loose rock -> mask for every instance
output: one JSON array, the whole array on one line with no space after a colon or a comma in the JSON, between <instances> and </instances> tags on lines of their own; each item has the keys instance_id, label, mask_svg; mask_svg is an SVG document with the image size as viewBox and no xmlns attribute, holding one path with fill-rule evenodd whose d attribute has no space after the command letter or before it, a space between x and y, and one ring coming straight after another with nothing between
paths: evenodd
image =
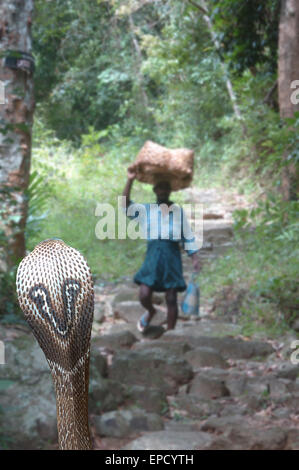
<instances>
[{"instance_id":1,"label":"loose rock","mask_svg":"<svg viewBox=\"0 0 299 470\"><path fill-rule=\"evenodd\" d=\"M153 348L142 351L122 351L122 353L117 353L109 370L109 376L113 379L125 384L134 384L159 388L168 394L175 393L180 385L186 383L191 380L193 373L190 365L185 360L178 357L170 352L157 348Z\"/></svg>"},{"instance_id":2,"label":"loose rock","mask_svg":"<svg viewBox=\"0 0 299 470\"><path fill-rule=\"evenodd\" d=\"M93 423L97 432L100 436L117 437L126 437L131 435L135 435L143 431L156 431L164 428L163 420L156 414L152 413L147 413L139 409L122 409L124 410L113 411L105 413L100 416L95 416L93 419Z\"/></svg>"}]
</instances>

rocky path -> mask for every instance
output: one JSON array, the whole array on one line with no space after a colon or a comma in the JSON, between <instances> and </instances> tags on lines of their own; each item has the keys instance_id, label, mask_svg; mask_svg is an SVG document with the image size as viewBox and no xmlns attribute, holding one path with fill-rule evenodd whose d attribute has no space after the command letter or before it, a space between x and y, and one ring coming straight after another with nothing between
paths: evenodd
<instances>
[{"instance_id":1,"label":"rocky path","mask_svg":"<svg viewBox=\"0 0 299 470\"><path fill-rule=\"evenodd\" d=\"M95 283L95 315L92 333L90 395L90 419L95 449L166 450L211 449L299 449L299 366L291 364L291 342L296 339L295 331L275 342L262 337L245 338L239 325L213 315L209 304L201 303L201 319L180 317L176 329L165 333L162 325L165 320L166 309L163 295L155 294L154 299L158 312L153 321L153 326L146 337L140 335L135 325L143 310L138 301L138 291L130 278L119 284L104 285ZM41 351L27 328L0 328L0 337L6 344L6 366L0 368L0 446L8 448L56 448L56 413L54 393L48 366ZM233 242L232 223L232 211L237 207L244 207L246 203L242 197L233 193L187 190L186 199L204 203L204 246L200 253L204 263L208 263L210 258L221 254ZM190 260L184 257L186 279L190 273Z\"/></svg>"},{"instance_id":2,"label":"rocky path","mask_svg":"<svg viewBox=\"0 0 299 470\"><path fill-rule=\"evenodd\" d=\"M98 322L94 324L94 354L106 355L108 365L105 375L107 383L112 381L119 393L119 383L124 389L124 398L118 397L118 406L102 405L102 414L95 414L93 421L95 441L98 448L151 449L291 449L299 448L299 416L297 411L299 402L299 367L290 363L291 343L296 337L295 333L278 341L270 341L263 338L243 338L240 325L213 316L210 303L201 302L201 317L190 319L181 317L174 331L162 334L161 325L165 319L166 308L163 294L155 294L154 298L158 313L152 322L154 326L145 338L136 331L136 323L143 311L138 301L138 290L129 278L126 283L115 287L96 287L96 318ZM188 189L185 193L187 202L203 203L204 243L200 255L204 265L212 258L221 255L233 242L232 213L235 209L247 207L245 198L232 192ZM188 280L191 264L187 257L183 256L184 271Z\"/></svg>"}]
</instances>

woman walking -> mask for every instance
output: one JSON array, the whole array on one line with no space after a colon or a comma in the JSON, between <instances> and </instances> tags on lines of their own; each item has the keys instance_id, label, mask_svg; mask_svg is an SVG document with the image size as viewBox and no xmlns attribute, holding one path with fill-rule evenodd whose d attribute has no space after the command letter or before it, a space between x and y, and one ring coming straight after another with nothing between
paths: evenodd
<instances>
[{"instance_id":1,"label":"woman walking","mask_svg":"<svg viewBox=\"0 0 299 470\"><path fill-rule=\"evenodd\" d=\"M140 286L139 299L142 305L146 310L138 322L137 327L143 333L149 325L156 311L152 303L152 292L164 292L167 306L167 330L174 329L176 324L178 314L177 293L184 291L187 287L183 277L181 256L179 244L183 242L185 251L191 257L194 271L200 271L198 253L199 249L195 245L195 236L189 231L190 236L186 239L183 228L183 223L187 224L186 218L182 208L170 201L171 185L167 180L159 181L153 188L156 198L156 204L136 204L129 198L133 182L136 177L136 173L128 169L128 179L123 192L127 216L131 219L138 217L143 226L147 240L147 250L145 259L141 267L134 277L134 282ZM188 243L191 248L188 250Z\"/></svg>"}]
</instances>

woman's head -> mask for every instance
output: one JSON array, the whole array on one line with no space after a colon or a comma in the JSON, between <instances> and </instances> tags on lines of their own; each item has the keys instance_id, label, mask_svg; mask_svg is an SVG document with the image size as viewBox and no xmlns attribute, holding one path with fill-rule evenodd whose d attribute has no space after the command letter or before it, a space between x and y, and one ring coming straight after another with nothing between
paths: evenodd
<instances>
[{"instance_id":1,"label":"woman's head","mask_svg":"<svg viewBox=\"0 0 299 470\"><path fill-rule=\"evenodd\" d=\"M154 186L153 189L157 197L158 201L162 202L166 201L164 202L168 201L170 193L171 193L171 185L168 180L165 180L157 182Z\"/></svg>"}]
</instances>

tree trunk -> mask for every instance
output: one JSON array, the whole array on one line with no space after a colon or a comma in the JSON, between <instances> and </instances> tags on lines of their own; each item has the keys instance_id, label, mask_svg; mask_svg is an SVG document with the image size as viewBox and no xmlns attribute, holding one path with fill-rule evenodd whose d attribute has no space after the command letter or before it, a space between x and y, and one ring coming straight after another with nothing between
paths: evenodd
<instances>
[{"instance_id":1,"label":"tree trunk","mask_svg":"<svg viewBox=\"0 0 299 470\"><path fill-rule=\"evenodd\" d=\"M25 192L28 186L31 154L31 136L34 107L32 70L28 67L32 62L20 52L30 54L32 46L31 35L31 23L34 0L0 0L0 83L4 91L5 103L0 105L0 201L1 207L0 234L0 271L5 271L25 255L25 243L24 232L27 214L27 202Z\"/></svg>"},{"instance_id":2,"label":"tree trunk","mask_svg":"<svg viewBox=\"0 0 299 470\"><path fill-rule=\"evenodd\" d=\"M282 119L294 117L294 111L299 111L299 103L291 99L291 96L294 91L291 86L294 81L299 80L299 5L298 0L281 0L281 6L279 30L279 48L278 71L278 90L280 114ZM296 180L296 170L294 162L284 166L282 173L282 193L285 200L295 199L296 195L296 190L295 186ZM289 153L287 149L282 157L286 161Z\"/></svg>"}]
</instances>

